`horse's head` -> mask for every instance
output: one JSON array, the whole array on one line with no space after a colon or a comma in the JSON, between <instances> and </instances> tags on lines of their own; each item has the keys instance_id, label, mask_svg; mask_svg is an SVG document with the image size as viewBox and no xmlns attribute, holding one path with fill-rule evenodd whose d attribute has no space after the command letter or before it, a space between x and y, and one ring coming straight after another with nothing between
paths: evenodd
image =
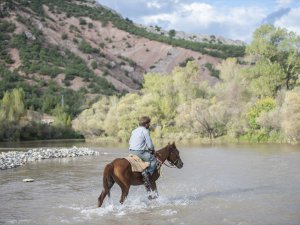
<instances>
[{"instance_id":1,"label":"horse's head","mask_svg":"<svg viewBox=\"0 0 300 225\"><path fill-rule=\"evenodd\" d=\"M169 151L169 154L167 158L168 162L170 162L173 166L174 164L177 168L181 169L183 167L183 163L180 157L179 151L176 146L174 141L171 145L170 142L167 147L168 147Z\"/></svg>"}]
</instances>

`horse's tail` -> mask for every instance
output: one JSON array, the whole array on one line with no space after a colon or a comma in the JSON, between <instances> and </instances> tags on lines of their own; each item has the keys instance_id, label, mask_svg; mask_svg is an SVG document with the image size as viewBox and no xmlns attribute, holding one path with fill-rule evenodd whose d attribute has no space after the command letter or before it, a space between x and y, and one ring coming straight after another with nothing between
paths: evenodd
<instances>
[{"instance_id":1,"label":"horse's tail","mask_svg":"<svg viewBox=\"0 0 300 225\"><path fill-rule=\"evenodd\" d=\"M103 175L103 187L106 194L107 192L108 197L110 197L110 189L112 186L114 182L112 177L113 169L113 165L111 162L109 165L108 163L105 167Z\"/></svg>"}]
</instances>

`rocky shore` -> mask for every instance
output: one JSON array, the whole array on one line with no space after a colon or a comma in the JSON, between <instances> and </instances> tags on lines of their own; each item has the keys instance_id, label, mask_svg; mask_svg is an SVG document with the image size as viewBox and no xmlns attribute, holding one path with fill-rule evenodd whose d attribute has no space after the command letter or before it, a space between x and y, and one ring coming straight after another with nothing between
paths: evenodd
<instances>
[{"instance_id":1,"label":"rocky shore","mask_svg":"<svg viewBox=\"0 0 300 225\"><path fill-rule=\"evenodd\" d=\"M73 147L71 148L40 148L32 149L26 152L15 151L3 152L0 155L0 169L3 170L21 166L29 162L41 160L45 159L58 158L74 157L92 155L98 155L99 153L95 151L88 148L81 148Z\"/></svg>"}]
</instances>

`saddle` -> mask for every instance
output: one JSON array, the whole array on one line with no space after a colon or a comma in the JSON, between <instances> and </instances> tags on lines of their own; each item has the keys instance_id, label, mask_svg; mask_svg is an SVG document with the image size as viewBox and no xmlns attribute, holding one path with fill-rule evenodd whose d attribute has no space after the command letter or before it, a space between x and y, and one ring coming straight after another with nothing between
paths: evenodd
<instances>
[{"instance_id":1,"label":"saddle","mask_svg":"<svg viewBox=\"0 0 300 225\"><path fill-rule=\"evenodd\" d=\"M151 163L147 162L144 161L136 155L131 154L127 157L125 157L126 161L127 159L131 165L133 173L134 172L141 172L145 170L150 164Z\"/></svg>"}]
</instances>

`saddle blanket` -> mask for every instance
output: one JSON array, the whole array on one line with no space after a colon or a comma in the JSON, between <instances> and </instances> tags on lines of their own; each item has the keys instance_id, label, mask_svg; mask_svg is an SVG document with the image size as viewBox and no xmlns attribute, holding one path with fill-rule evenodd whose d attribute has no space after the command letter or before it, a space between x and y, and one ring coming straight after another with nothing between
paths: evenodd
<instances>
[{"instance_id":1,"label":"saddle blanket","mask_svg":"<svg viewBox=\"0 0 300 225\"><path fill-rule=\"evenodd\" d=\"M124 158L129 161L132 167L132 171L135 172L141 172L151 164L148 162L146 162L141 159L136 155L132 154L131 154L127 157Z\"/></svg>"}]
</instances>

